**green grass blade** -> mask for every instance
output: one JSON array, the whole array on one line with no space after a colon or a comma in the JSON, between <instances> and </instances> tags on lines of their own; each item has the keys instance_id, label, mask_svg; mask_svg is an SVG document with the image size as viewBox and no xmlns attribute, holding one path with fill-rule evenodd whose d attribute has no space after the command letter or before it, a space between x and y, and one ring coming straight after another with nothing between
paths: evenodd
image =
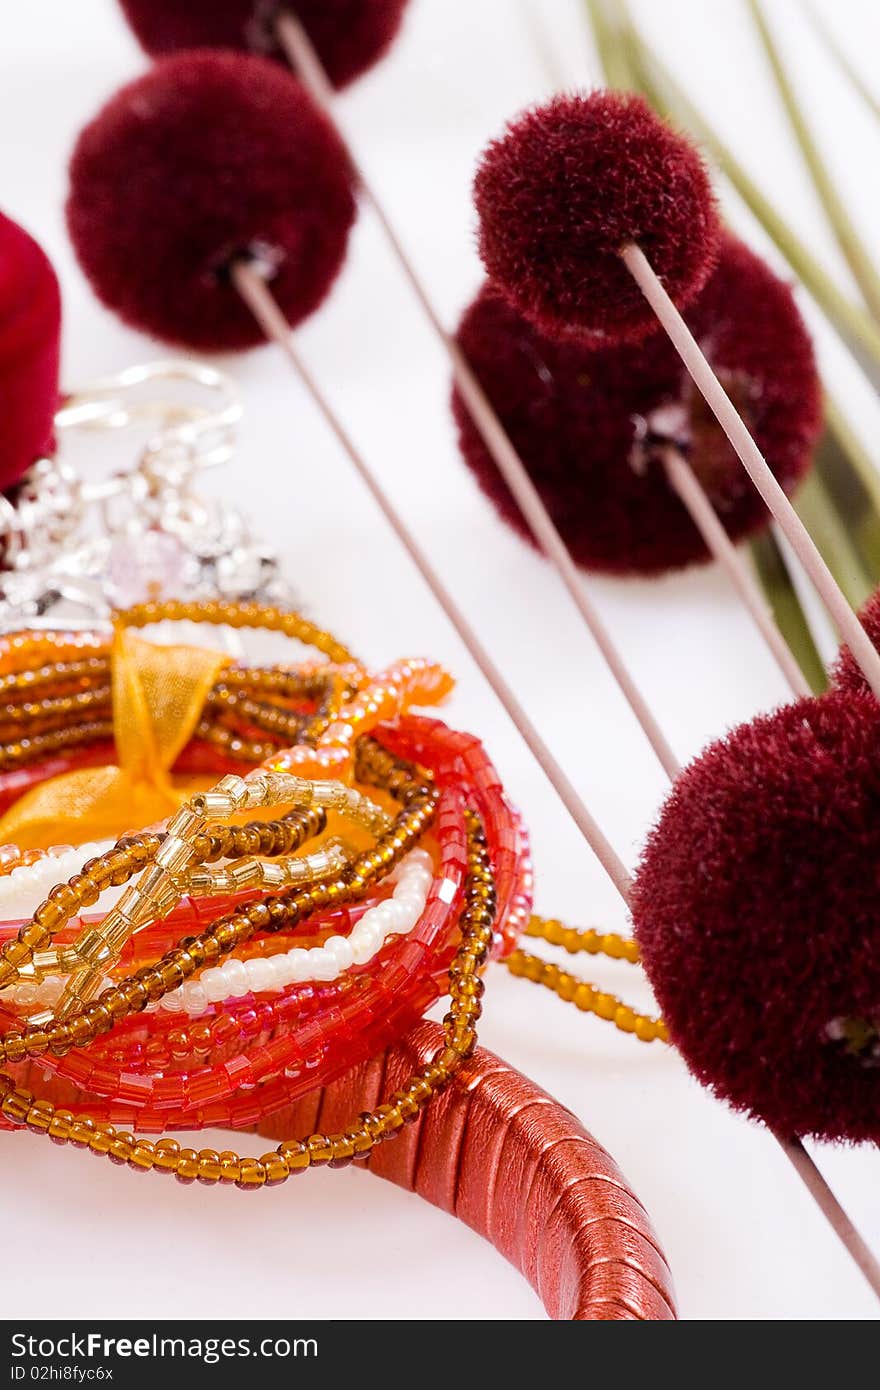
<instances>
[{"instance_id":1,"label":"green grass blade","mask_svg":"<svg viewBox=\"0 0 880 1390\"><path fill-rule=\"evenodd\" d=\"M825 410L826 430L816 454L815 467L835 509L847 529L854 547L873 588L880 584L880 478L869 455L846 419L833 397L826 395Z\"/></svg>"},{"instance_id":2,"label":"green grass blade","mask_svg":"<svg viewBox=\"0 0 880 1390\"><path fill-rule=\"evenodd\" d=\"M792 499L797 512L818 547L836 582L853 608L859 609L873 589L872 580L852 539L849 531L836 508L832 504L820 472L817 467L811 472Z\"/></svg>"},{"instance_id":3,"label":"green grass blade","mask_svg":"<svg viewBox=\"0 0 880 1390\"><path fill-rule=\"evenodd\" d=\"M617 0L620 33L638 73L640 87L660 112L688 129L705 147L775 243L843 340L864 367L876 384L880 384L880 329L863 309L848 299L762 192L684 91L626 18L626 8Z\"/></svg>"},{"instance_id":4,"label":"green grass blade","mask_svg":"<svg viewBox=\"0 0 880 1390\"><path fill-rule=\"evenodd\" d=\"M826 673L783 555L770 529L751 542L750 548L758 578L770 604L776 624L802 670L808 683L816 695L827 689L828 682Z\"/></svg>"},{"instance_id":5,"label":"green grass blade","mask_svg":"<svg viewBox=\"0 0 880 1390\"><path fill-rule=\"evenodd\" d=\"M844 75L849 81L866 106L879 121L880 119L880 102L852 63L833 31L811 0L805 0L805 10L824 45Z\"/></svg>"},{"instance_id":6,"label":"green grass blade","mask_svg":"<svg viewBox=\"0 0 880 1390\"><path fill-rule=\"evenodd\" d=\"M868 307L875 320L880 321L880 279L871 258L854 225L831 177L828 168L816 143L777 43L767 22L760 0L747 1L796 139L829 223Z\"/></svg>"},{"instance_id":7,"label":"green grass blade","mask_svg":"<svg viewBox=\"0 0 880 1390\"><path fill-rule=\"evenodd\" d=\"M604 0L585 0L597 52L607 86L623 90L635 90L638 85L637 75L631 62L627 45L622 42L615 16L608 8Z\"/></svg>"}]
</instances>

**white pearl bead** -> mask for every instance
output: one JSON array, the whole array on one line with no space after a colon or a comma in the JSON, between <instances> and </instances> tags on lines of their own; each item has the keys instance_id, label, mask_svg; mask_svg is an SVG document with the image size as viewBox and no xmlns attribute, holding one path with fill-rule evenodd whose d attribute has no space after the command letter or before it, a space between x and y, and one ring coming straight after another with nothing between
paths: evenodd
<instances>
[{"instance_id":1,"label":"white pearl bead","mask_svg":"<svg viewBox=\"0 0 880 1390\"><path fill-rule=\"evenodd\" d=\"M286 955L289 983L300 983L310 978L309 969L309 960L310 952L302 948L294 948Z\"/></svg>"},{"instance_id":2,"label":"white pearl bead","mask_svg":"<svg viewBox=\"0 0 880 1390\"><path fill-rule=\"evenodd\" d=\"M389 909L387 921L385 928L385 935L398 934L409 929L409 921L406 905L399 899L395 898L387 905Z\"/></svg>"},{"instance_id":3,"label":"white pearl bead","mask_svg":"<svg viewBox=\"0 0 880 1390\"><path fill-rule=\"evenodd\" d=\"M273 973L267 960L263 958L256 957L246 962L245 967L251 990L255 992L271 990L273 982Z\"/></svg>"},{"instance_id":4,"label":"white pearl bead","mask_svg":"<svg viewBox=\"0 0 880 1390\"><path fill-rule=\"evenodd\" d=\"M222 968L215 967L205 970L202 974L200 979L210 1002L218 1002L224 1000L227 996L227 988L225 976Z\"/></svg>"},{"instance_id":5,"label":"white pearl bead","mask_svg":"<svg viewBox=\"0 0 880 1390\"><path fill-rule=\"evenodd\" d=\"M407 875L405 881L414 891L421 893L423 897L426 897L433 881L433 875L429 869L421 868L415 866Z\"/></svg>"},{"instance_id":6,"label":"white pearl bead","mask_svg":"<svg viewBox=\"0 0 880 1390\"><path fill-rule=\"evenodd\" d=\"M419 893L408 892L406 893L395 894L395 902L401 913L403 920L411 926L418 920L424 910L425 900Z\"/></svg>"},{"instance_id":7,"label":"white pearl bead","mask_svg":"<svg viewBox=\"0 0 880 1390\"><path fill-rule=\"evenodd\" d=\"M427 851L421 848L417 848L409 852L404 862L426 868L432 872L433 870L433 860L431 854Z\"/></svg>"},{"instance_id":8,"label":"white pearl bead","mask_svg":"<svg viewBox=\"0 0 880 1390\"><path fill-rule=\"evenodd\" d=\"M351 944L349 940L338 935L330 936L325 942L323 948L331 955L335 962L339 973L348 969L353 964L353 953Z\"/></svg>"},{"instance_id":9,"label":"white pearl bead","mask_svg":"<svg viewBox=\"0 0 880 1390\"><path fill-rule=\"evenodd\" d=\"M269 967L270 977L272 982L270 988L277 990L285 989L295 978L291 967L290 954L283 953L267 958L265 963Z\"/></svg>"},{"instance_id":10,"label":"white pearl bead","mask_svg":"<svg viewBox=\"0 0 880 1390\"><path fill-rule=\"evenodd\" d=\"M377 929L383 936L393 929L399 918L399 910L393 899L367 911L362 918L361 922Z\"/></svg>"},{"instance_id":11,"label":"white pearl bead","mask_svg":"<svg viewBox=\"0 0 880 1390\"><path fill-rule=\"evenodd\" d=\"M181 1012L184 1008L184 1004L181 989L177 988L164 995L159 1002L159 1007L164 1010L170 1012Z\"/></svg>"},{"instance_id":12,"label":"white pearl bead","mask_svg":"<svg viewBox=\"0 0 880 1390\"><path fill-rule=\"evenodd\" d=\"M361 965L366 964L376 954L384 939L384 932L378 927L369 922L366 915L353 930L350 939L354 964Z\"/></svg>"},{"instance_id":13,"label":"white pearl bead","mask_svg":"<svg viewBox=\"0 0 880 1390\"><path fill-rule=\"evenodd\" d=\"M329 981L335 979L339 972L333 956L323 948L313 948L309 953L309 978L318 981Z\"/></svg>"},{"instance_id":14,"label":"white pearl bead","mask_svg":"<svg viewBox=\"0 0 880 1390\"><path fill-rule=\"evenodd\" d=\"M235 958L230 958L221 968L223 972L226 986L226 996L233 998L240 997L249 992L248 976L243 962Z\"/></svg>"},{"instance_id":15,"label":"white pearl bead","mask_svg":"<svg viewBox=\"0 0 880 1390\"><path fill-rule=\"evenodd\" d=\"M184 1009L191 1015L198 1015L206 1011L209 1003L206 991L199 981L187 981L181 988L181 996Z\"/></svg>"}]
</instances>

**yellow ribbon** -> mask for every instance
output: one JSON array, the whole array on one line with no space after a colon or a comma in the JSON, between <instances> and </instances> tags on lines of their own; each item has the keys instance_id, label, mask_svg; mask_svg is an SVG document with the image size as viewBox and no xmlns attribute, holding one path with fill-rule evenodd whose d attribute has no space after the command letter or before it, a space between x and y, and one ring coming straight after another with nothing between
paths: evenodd
<instances>
[{"instance_id":1,"label":"yellow ribbon","mask_svg":"<svg viewBox=\"0 0 880 1390\"><path fill-rule=\"evenodd\" d=\"M30 790L0 818L0 844L13 842L23 850L116 837L127 830L145 827L172 814L196 789L205 787L205 778L171 779L170 769L195 732L208 695L230 657L204 648L159 645L143 640L128 628L117 626L112 647L113 724L118 764L66 772Z\"/></svg>"}]
</instances>

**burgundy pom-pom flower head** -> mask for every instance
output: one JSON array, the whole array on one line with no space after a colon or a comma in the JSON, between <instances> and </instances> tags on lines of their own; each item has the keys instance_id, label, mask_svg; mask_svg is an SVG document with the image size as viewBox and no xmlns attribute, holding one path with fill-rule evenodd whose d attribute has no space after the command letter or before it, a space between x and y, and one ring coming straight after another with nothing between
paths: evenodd
<instances>
[{"instance_id":1,"label":"burgundy pom-pom flower head","mask_svg":"<svg viewBox=\"0 0 880 1390\"><path fill-rule=\"evenodd\" d=\"M153 55L169 54L179 50L203 47L241 49L272 57L282 57L275 34L275 20L284 9L296 15L306 30L332 83L339 89L357 78L381 58L398 33L407 0L183 0L120 0L127 18L143 47Z\"/></svg>"},{"instance_id":2,"label":"burgundy pom-pom flower head","mask_svg":"<svg viewBox=\"0 0 880 1390\"><path fill-rule=\"evenodd\" d=\"M654 573L710 558L700 535L667 479L662 453L670 447L683 451L731 536L737 539L768 522L767 510L665 336L653 335L640 344L593 349L574 339L548 337L526 320L497 289L487 286L463 317L457 337L575 560L587 569L616 573ZM781 485L790 492L808 469L821 418L821 392L811 343L789 288L742 243L725 236L716 270L685 316L740 409ZM457 392L453 399L463 457L502 516L528 540L532 536Z\"/></svg>"},{"instance_id":3,"label":"burgundy pom-pom flower head","mask_svg":"<svg viewBox=\"0 0 880 1390\"><path fill-rule=\"evenodd\" d=\"M673 1040L696 1077L735 1107L763 1120L780 1135L880 1142L880 749L880 711L872 695L835 693L816 700L804 700L740 728L705 752L678 780L644 852L634 894L634 922L642 958Z\"/></svg>"},{"instance_id":4,"label":"burgundy pom-pom flower head","mask_svg":"<svg viewBox=\"0 0 880 1390\"><path fill-rule=\"evenodd\" d=\"M16 223L0 213L0 491L10 490L35 461L53 449L54 419L59 400L59 376L61 317L60 291L53 268L39 245Z\"/></svg>"},{"instance_id":5,"label":"burgundy pom-pom flower head","mask_svg":"<svg viewBox=\"0 0 880 1390\"><path fill-rule=\"evenodd\" d=\"M261 332L229 281L228 267L233 257L254 254L271 269L273 294L292 325L319 306L342 263L355 211L352 172L344 149L329 122L290 73L263 59L203 50L167 59L116 94L82 133L71 160L68 224L78 259L100 298L133 326L163 339L203 350L243 348L263 341Z\"/></svg>"},{"instance_id":6,"label":"burgundy pom-pom flower head","mask_svg":"<svg viewBox=\"0 0 880 1390\"><path fill-rule=\"evenodd\" d=\"M479 249L488 274L522 313L549 334L576 332L593 338L638 339L655 327L653 314L619 256L626 244L637 242L679 307L688 303L707 279L714 261L719 234L717 210L705 166L693 145L662 122L641 97L601 90L589 96L564 96L520 116L484 153L473 185L479 221Z\"/></svg>"}]
</instances>

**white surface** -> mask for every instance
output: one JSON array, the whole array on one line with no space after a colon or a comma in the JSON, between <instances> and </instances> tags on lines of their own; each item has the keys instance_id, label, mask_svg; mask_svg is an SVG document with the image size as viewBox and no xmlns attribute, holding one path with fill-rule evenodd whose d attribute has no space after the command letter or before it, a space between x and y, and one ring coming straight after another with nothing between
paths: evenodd
<instances>
[{"instance_id":1,"label":"white surface","mask_svg":"<svg viewBox=\"0 0 880 1390\"><path fill-rule=\"evenodd\" d=\"M539 1317L540 1305L523 1281L484 1242L421 1202L355 1172L319 1173L258 1198L143 1178L24 1136L3 1142L4 1240L18 1276L5 1289L4 1316L182 1316ZM664 793L663 777L547 566L499 525L458 460L448 413L446 364L399 280L370 215L362 213L344 274L326 307L301 333L301 347L340 411L628 862L632 863ZM615 1156L653 1217L675 1273L682 1316L689 1318L873 1318L877 1306L772 1140L699 1092L672 1053L639 1045L499 972L492 977L482 1039L569 1104ZM615 896L303 395L274 352L263 350L227 362L243 385L248 409L240 456L219 482L248 505L264 534L282 549L308 608L373 663L422 652L445 660L461 677L448 718L481 734L533 830L541 909L580 924L626 925ZM341 103L361 154L450 324L480 281L468 191L475 156L505 118L558 83L586 86L596 77L581 0L413 0L405 32L389 60ZM63 231L64 163L75 133L104 96L145 64L110 0L34 0L8 9L0 58L0 205L39 235L59 268L66 299L66 381L70 386L157 353L98 307L74 265ZM588 580L590 590L683 760L728 726L783 699L782 682L721 577L705 571L649 585ZM740 0L640 0L639 15L680 77L828 266L846 278L791 141ZM771 10L799 72L815 124L870 241L880 225L876 126L845 89L791 0L776 0ZM823 1152L820 1163L878 1249L880 1159L870 1152ZM827 10L856 58L878 51L880 12L869 0L840 0ZM871 442L879 423L873 396L823 333L822 359ZM635 976L611 964L591 974L632 996ZM760 248L766 242L732 199L729 213Z\"/></svg>"}]
</instances>

